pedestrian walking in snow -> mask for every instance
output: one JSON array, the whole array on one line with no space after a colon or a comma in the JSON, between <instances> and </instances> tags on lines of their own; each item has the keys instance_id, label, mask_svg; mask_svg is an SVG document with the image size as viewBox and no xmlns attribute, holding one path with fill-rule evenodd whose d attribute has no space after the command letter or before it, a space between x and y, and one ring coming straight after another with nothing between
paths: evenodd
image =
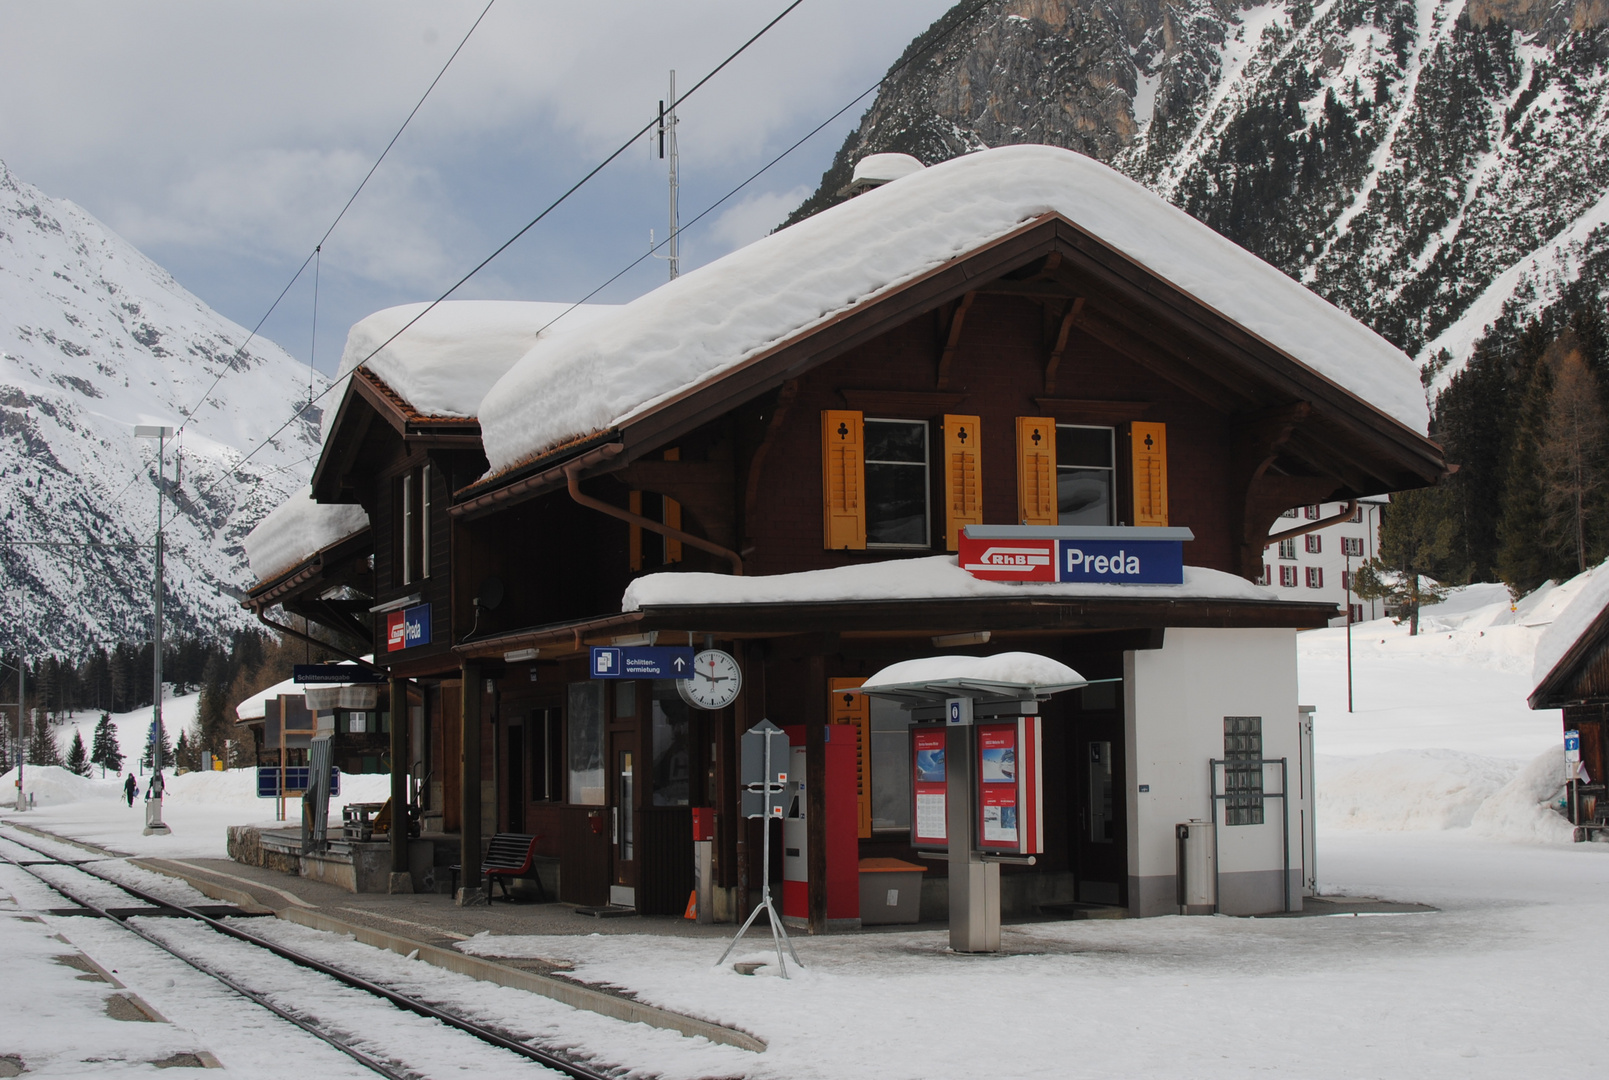
<instances>
[{"instance_id":1,"label":"pedestrian walking in snow","mask_svg":"<svg viewBox=\"0 0 1609 1080\"><path fill-rule=\"evenodd\" d=\"M132 808L133 803L138 791L137 783L133 774L127 774L124 786L125 796L129 807Z\"/></svg>"}]
</instances>

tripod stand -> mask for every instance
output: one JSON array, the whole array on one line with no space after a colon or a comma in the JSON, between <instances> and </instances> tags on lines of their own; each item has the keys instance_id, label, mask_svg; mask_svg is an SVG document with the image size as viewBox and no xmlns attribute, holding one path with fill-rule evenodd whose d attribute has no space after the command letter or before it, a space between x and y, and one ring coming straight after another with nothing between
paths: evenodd
<instances>
[{"instance_id":1,"label":"tripod stand","mask_svg":"<svg viewBox=\"0 0 1609 1080\"><path fill-rule=\"evenodd\" d=\"M763 769L761 783L746 785L751 793L758 787L761 798L761 814L745 814L746 818L760 817L764 823L762 870L762 902L752 911L714 966L721 966L762 911L767 914L781 974L784 979L789 978L783 951L784 942L797 967L804 967L773 904L769 886L771 817L781 817L781 805L773 806L771 796L782 792L785 786L780 776L774 780L771 765L771 743L773 735L784 736L781 729L764 721L744 735L763 738Z\"/></svg>"}]
</instances>

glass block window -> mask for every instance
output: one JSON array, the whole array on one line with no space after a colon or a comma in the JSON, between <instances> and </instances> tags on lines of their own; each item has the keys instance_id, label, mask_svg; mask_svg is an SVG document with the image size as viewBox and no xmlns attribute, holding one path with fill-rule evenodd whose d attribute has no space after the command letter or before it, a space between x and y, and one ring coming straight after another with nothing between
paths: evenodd
<instances>
[{"instance_id":1,"label":"glass block window","mask_svg":"<svg viewBox=\"0 0 1609 1080\"><path fill-rule=\"evenodd\" d=\"M1261 716L1226 716L1224 720L1224 769L1225 819L1227 826L1264 824L1263 782Z\"/></svg>"}]
</instances>

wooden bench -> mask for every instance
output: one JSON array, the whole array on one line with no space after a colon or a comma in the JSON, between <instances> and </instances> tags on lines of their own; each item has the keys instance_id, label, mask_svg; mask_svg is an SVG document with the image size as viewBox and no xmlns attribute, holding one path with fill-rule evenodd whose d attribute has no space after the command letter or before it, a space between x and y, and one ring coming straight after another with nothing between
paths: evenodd
<instances>
[{"instance_id":1,"label":"wooden bench","mask_svg":"<svg viewBox=\"0 0 1609 1080\"><path fill-rule=\"evenodd\" d=\"M483 859L481 869L487 880L488 903L494 898L493 882L502 884L506 900L512 901L509 880L516 878L526 878L535 881L539 900L546 902L547 898L539 876L534 871L535 848L540 836L524 834L500 833L494 835ZM462 863L449 866L451 891L456 897L458 877L462 868Z\"/></svg>"}]
</instances>

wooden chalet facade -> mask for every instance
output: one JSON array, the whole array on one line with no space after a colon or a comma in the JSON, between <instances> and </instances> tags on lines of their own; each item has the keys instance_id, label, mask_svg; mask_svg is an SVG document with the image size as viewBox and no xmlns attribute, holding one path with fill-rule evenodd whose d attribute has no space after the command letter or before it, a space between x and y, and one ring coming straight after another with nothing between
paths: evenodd
<instances>
[{"instance_id":1,"label":"wooden chalet facade","mask_svg":"<svg viewBox=\"0 0 1609 1080\"><path fill-rule=\"evenodd\" d=\"M1206 758L1223 755L1223 716L1266 718L1265 755L1295 755L1295 631L1327 624L1333 605L1288 602L1255 588L1271 526L1287 508L1433 484L1446 470L1438 446L1056 211L1048 212L787 338L608 427L557 445L491 475L476 421L431 422L369 370L356 373L334 420L312 487L318 502L361 502L372 522L371 643L397 689L411 685L413 722L392 727L398 764L430 777L427 827L485 841L494 830L539 833L539 854L557 862L559 899L580 905L629 904L644 914L680 914L691 888L692 807L714 807L716 914L741 919L758 888L759 824L737 817L737 736L762 719L802 729L810 769L821 769L830 726L859 730L858 854L910 857L902 721L848 690L888 663L934 653L1021 650L1055 657L1102 685L1051 700L1044 715L1047 854L1035 866L1005 869L1006 909L1070 902L1121 905L1140 915L1174 910L1172 823L1207 816ZM1160 595L1141 586L1084 595L925 595L872 599L832 586L832 572L950 552L962 525L1056 523L1189 526L1185 560L1209 585ZM589 680L590 646L649 640L727 650L743 668L743 690L730 708L690 710L667 683ZM695 573L762 579L827 570L826 587L734 602L702 576L673 580L676 602L621 607L625 590L642 577ZM826 927L825 784L809 786L809 923ZM1260 860L1237 889L1226 840L1224 910L1261 911L1293 874ZM326 622L316 600L332 579L295 570L251 594L259 611L276 602ZM429 643L387 647L397 612L428 606Z\"/></svg>"},{"instance_id":2,"label":"wooden chalet facade","mask_svg":"<svg viewBox=\"0 0 1609 1080\"><path fill-rule=\"evenodd\" d=\"M1576 840L1589 840L1609 833L1609 582L1601 577L1601 569L1547 630L1539 644L1538 682L1528 699L1530 709L1562 709L1562 733L1573 731L1578 734L1580 775L1567 787L1569 820L1576 826ZM1554 659L1543 671L1543 652Z\"/></svg>"}]
</instances>

